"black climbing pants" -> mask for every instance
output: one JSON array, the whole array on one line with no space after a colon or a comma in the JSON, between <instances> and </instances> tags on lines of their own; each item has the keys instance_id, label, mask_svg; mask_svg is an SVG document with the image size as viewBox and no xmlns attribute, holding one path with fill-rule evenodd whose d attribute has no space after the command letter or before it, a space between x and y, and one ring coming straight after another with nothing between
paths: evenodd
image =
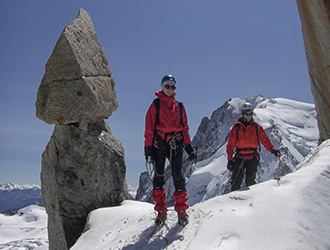
<instances>
[{"instance_id":1,"label":"black climbing pants","mask_svg":"<svg viewBox=\"0 0 330 250\"><path fill-rule=\"evenodd\" d=\"M256 183L255 178L256 178L257 168L259 164L259 155L255 155L252 159L246 160L239 158L235 157L234 160L234 164L232 172L231 183L231 191L239 190L240 189L245 173L245 184L246 186L250 186Z\"/></svg>"},{"instance_id":2,"label":"black climbing pants","mask_svg":"<svg viewBox=\"0 0 330 250\"><path fill-rule=\"evenodd\" d=\"M153 147L155 166L155 172L154 176L153 185L154 189L158 189L162 188L165 183L164 179L165 165L166 158L170 159L170 147L169 142L167 142L160 136L156 135L156 143ZM183 178L182 169L183 142L182 140L176 142L176 148L173 152L172 157L171 172L174 184L176 191L185 191L185 179Z\"/></svg>"}]
</instances>

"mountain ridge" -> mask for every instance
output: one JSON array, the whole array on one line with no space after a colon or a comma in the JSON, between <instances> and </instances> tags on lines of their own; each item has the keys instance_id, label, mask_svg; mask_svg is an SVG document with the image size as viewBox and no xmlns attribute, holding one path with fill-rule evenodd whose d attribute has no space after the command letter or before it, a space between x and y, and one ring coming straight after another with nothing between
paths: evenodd
<instances>
[{"instance_id":1,"label":"mountain ridge","mask_svg":"<svg viewBox=\"0 0 330 250\"><path fill-rule=\"evenodd\" d=\"M12 182L8 182L0 185L0 213L12 214L19 209L23 208L30 205L36 204L41 205L42 203L40 186L36 185L19 185Z\"/></svg>"}]
</instances>

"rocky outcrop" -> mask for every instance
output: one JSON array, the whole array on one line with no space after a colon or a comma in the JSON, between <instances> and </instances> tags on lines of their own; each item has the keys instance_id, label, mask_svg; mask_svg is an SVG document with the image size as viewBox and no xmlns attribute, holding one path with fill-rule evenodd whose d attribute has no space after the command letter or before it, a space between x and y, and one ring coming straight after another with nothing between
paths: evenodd
<instances>
[{"instance_id":1,"label":"rocky outcrop","mask_svg":"<svg viewBox=\"0 0 330 250\"><path fill-rule=\"evenodd\" d=\"M114 88L115 84L114 80L111 76L111 72L108 66L108 62L102 47L99 43L90 17L86 11L80 10L77 18L73 22L66 26L57 42L52 54L48 60L45 67L45 73L37 93L36 110L36 116L42 120L49 124L62 124L79 123L80 127L86 128L86 123L93 123L110 117L113 111L117 109L118 105Z\"/></svg>"},{"instance_id":2,"label":"rocky outcrop","mask_svg":"<svg viewBox=\"0 0 330 250\"><path fill-rule=\"evenodd\" d=\"M310 77L312 93L313 95L318 117L318 124L320 135L319 144L324 141L330 138L330 0L297 0L297 4L299 9L300 17L302 24L302 28L308 66Z\"/></svg>"},{"instance_id":3,"label":"rocky outcrop","mask_svg":"<svg viewBox=\"0 0 330 250\"><path fill-rule=\"evenodd\" d=\"M104 119L109 117L118 107L114 86L115 86L104 51L99 43L90 17L86 11L80 10L77 18L64 29L46 65L45 74L38 90L36 105L36 116L47 123L55 125L53 133L47 146L42 156L41 187L42 199L48 215L48 225L49 249L63 250L71 247L83 232L88 213L98 208L118 205L125 199L129 197L125 178L126 172L126 167L124 159L124 150L121 142L112 136L110 128Z\"/></svg>"},{"instance_id":4,"label":"rocky outcrop","mask_svg":"<svg viewBox=\"0 0 330 250\"><path fill-rule=\"evenodd\" d=\"M103 207L118 205L126 198L128 198L128 192L125 180L125 175L126 169L124 159L124 150L120 142L111 135L109 127L103 120L93 125L89 124L87 131L81 130L76 124L66 125L56 125L51 138L42 157L42 170L41 174L42 188L42 196L48 215L48 224L50 249L66 249L74 244L84 229L87 216L89 212L98 208Z\"/></svg>"}]
</instances>

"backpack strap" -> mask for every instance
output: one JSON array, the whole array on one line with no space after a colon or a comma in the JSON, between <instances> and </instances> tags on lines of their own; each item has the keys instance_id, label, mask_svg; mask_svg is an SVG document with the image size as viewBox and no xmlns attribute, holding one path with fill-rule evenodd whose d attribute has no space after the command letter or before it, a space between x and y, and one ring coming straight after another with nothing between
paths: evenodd
<instances>
[{"instance_id":1,"label":"backpack strap","mask_svg":"<svg viewBox=\"0 0 330 250\"><path fill-rule=\"evenodd\" d=\"M153 103L156 110L156 114L155 129L156 127L157 122L158 124L159 116L159 110L160 102L160 98L155 98L157 99L154 99Z\"/></svg>"},{"instance_id":2,"label":"backpack strap","mask_svg":"<svg viewBox=\"0 0 330 250\"><path fill-rule=\"evenodd\" d=\"M156 120L154 126L154 139L155 137L157 132L156 131L156 124L158 123L159 117L159 110L160 102L160 98L156 98L156 100L155 98L153 102L156 112Z\"/></svg>"},{"instance_id":3,"label":"backpack strap","mask_svg":"<svg viewBox=\"0 0 330 250\"><path fill-rule=\"evenodd\" d=\"M238 134L240 127L240 126L237 122L235 125L236 129L236 142L238 138Z\"/></svg>"},{"instance_id":4,"label":"backpack strap","mask_svg":"<svg viewBox=\"0 0 330 250\"><path fill-rule=\"evenodd\" d=\"M258 130L258 126L256 122L254 122L254 124L256 131L257 138L258 140L259 152L261 152L261 146L259 136Z\"/></svg>"},{"instance_id":5,"label":"backpack strap","mask_svg":"<svg viewBox=\"0 0 330 250\"><path fill-rule=\"evenodd\" d=\"M182 119L183 119L182 109L183 103L181 102L177 102L179 101L175 100L177 103L179 108L180 114L180 119L182 126L184 126L183 123Z\"/></svg>"}]
</instances>

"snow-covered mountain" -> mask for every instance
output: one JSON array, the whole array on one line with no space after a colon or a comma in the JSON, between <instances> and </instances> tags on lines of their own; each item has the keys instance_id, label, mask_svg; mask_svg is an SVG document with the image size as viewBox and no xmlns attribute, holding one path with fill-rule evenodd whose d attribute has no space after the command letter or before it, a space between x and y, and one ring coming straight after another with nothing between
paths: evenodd
<instances>
[{"instance_id":1,"label":"snow-covered mountain","mask_svg":"<svg viewBox=\"0 0 330 250\"><path fill-rule=\"evenodd\" d=\"M44 208L36 205L32 205L19 210L18 210L17 214L11 216L0 214L0 249L6 250L19 249L27 249L48 250L47 221L47 215Z\"/></svg>"},{"instance_id":2,"label":"snow-covered mountain","mask_svg":"<svg viewBox=\"0 0 330 250\"><path fill-rule=\"evenodd\" d=\"M135 188L130 185L128 185L128 190L130 197L130 199L134 200L136 196L137 188Z\"/></svg>"},{"instance_id":3,"label":"snow-covered mountain","mask_svg":"<svg viewBox=\"0 0 330 250\"><path fill-rule=\"evenodd\" d=\"M41 194L39 186L35 185L19 185L12 183L6 183L4 184L0 184L0 213L6 212L10 210L15 210L26 207L26 206L34 204L42 204Z\"/></svg>"},{"instance_id":4,"label":"snow-covered mountain","mask_svg":"<svg viewBox=\"0 0 330 250\"><path fill-rule=\"evenodd\" d=\"M187 188L189 199L187 204L192 205L224 193L228 190L230 173L226 168L227 163L226 146L230 129L241 115L240 108L244 102L248 102L255 106L254 118L264 129L275 147L281 151L281 159L285 169L286 173L292 172L308 153L317 146L319 134L317 124L315 105L281 98L267 99L260 95L246 98L234 98L226 102L219 108L213 112L211 118L204 117L192 142L193 146L197 148L198 160L197 164L187 161L183 166L187 184ZM271 154L262 146L261 157L261 162L257 176L257 183L281 176L282 174L278 159ZM141 173L139 187L137 193L137 200L143 201L152 202L152 185L146 172ZM164 186L168 192L173 193L173 185L169 190L168 183ZM169 196L168 202L173 205L173 199ZM166 178L169 179L167 174Z\"/></svg>"},{"instance_id":5,"label":"snow-covered mountain","mask_svg":"<svg viewBox=\"0 0 330 250\"><path fill-rule=\"evenodd\" d=\"M262 250L266 249L277 250L307 250L314 249L325 250L330 249L330 192L330 140L328 140L310 154L290 173L278 180L269 180L251 187L247 190L242 190L215 197L203 202L191 206L189 210L189 223L184 229L177 225L176 212L170 206L168 218L165 225L152 237L154 213L152 204L138 201L126 201L120 206L95 210L90 215L87 223L86 230L71 249L108 250L120 249L127 250L136 250L165 249L167 243L168 249L197 250L203 249L240 250Z\"/></svg>"}]
</instances>

